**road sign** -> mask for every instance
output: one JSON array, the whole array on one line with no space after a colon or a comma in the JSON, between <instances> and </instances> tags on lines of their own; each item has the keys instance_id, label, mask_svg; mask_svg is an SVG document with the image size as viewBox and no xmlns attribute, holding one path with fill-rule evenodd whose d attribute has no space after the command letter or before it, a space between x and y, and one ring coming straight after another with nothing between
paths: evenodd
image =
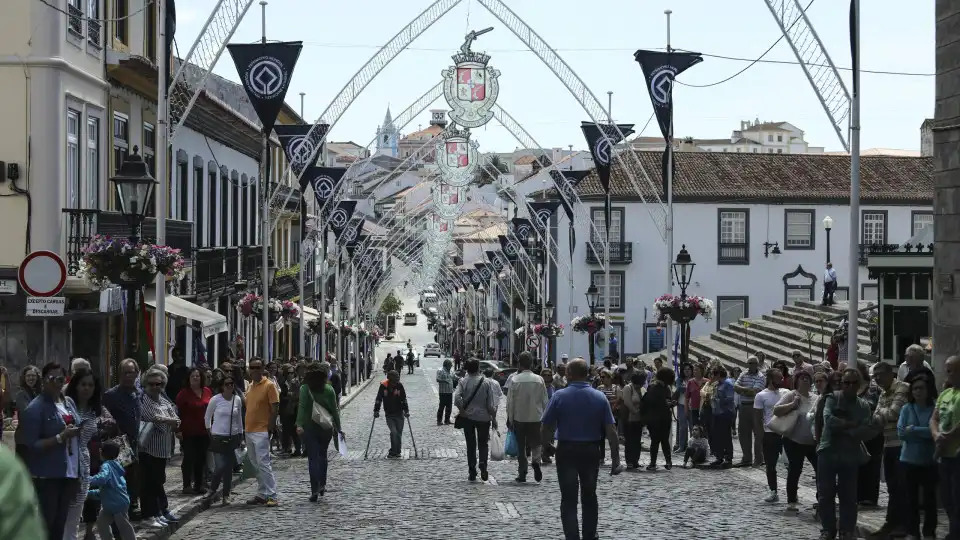
<instances>
[{"instance_id":1,"label":"road sign","mask_svg":"<svg viewBox=\"0 0 960 540\"><path fill-rule=\"evenodd\" d=\"M536 335L530 334L527 339L527 346L532 349L540 347L540 337Z\"/></svg>"},{"instance_id":2,"label":"road sign","mask_svg":"<svg viewBox=\"0 0 960 540\"><path fill-rule=\"evenodd\" d=\"M0 279L0 295L15 295L18 289L16 280L10 279Z\"/></svg>"},{"instance_id":3,"label":"road sign","mask_svg":"<svg viewBox=\"0 0 960 540\"><path fill-rule=\"evenodd\" d=\"M26 303L26 316L39 317L55 317L64 315L66 303L66 298L62 297L28 297Z\"/></svg>"},{"instance_id":4,"label":"road sign","mask_svg":"<svg viewBox=\"0 0 960 540\"><path fill-rule=\"evenodd\" d=\"M57 295L62 289L66 281L67 269L62 259L55 253L49 251L42 250L31 253L25 257L18 270L18 282L25 292L34 297L52 297Z\"/></svg>"}]
</instances>

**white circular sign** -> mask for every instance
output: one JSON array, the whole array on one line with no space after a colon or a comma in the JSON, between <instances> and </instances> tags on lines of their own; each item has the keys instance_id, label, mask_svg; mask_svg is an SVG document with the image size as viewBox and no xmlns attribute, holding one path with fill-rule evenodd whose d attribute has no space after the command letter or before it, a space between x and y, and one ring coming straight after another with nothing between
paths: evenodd
<instances>
[{"instance_id":1,"label":"white circular sign","mask_svg":"<svg viewBox=\"0 0 960 540\"><path fill-rule=\"evenodd\" d=\"M346 211L342 208L337 208L330 217L330 222L333 227L338 228L342 228L347 225L349 219Z\"/></svg>"},{"instance_id":2,"label":"white circular sign","mask_svg":"<svg viewBox=\"0 0 960 540\"><path fill-rule=\"evenodd\" d=\"M246 72L246 83L249 91L256 97L263 100L275 99L283 90L286 84L286 74L280 61L274 57L264 56L253 61L249 66Z\"/></svg>"},{"instance_id":3,"label":"white circular sign","mask_svg":"<svg viewBox=\"0 0 960 540\"><path fill-rule=\"evenodd\" d=\"M48 251L43 250L30 253L23 261L18 270L18 278L21 288L31 296L44 297L53 297L61 291L66 281L67 271L65 264L58 254Z\"/></svg>"},{"instance_id":4,"label":"white circular sign","mask_svg":"<svg viewBox=\"0 0 960 540\"><path fill-rule=\"evenodd\" d=\"M674 79L676 75L676 70L671 66L662 66L652 73L650 83L650 92L651 98L655 101L658 106L667 106L669 103Z\"/></svg>"},{"instance_id":5,"label":"white circular sign","mask_svg":"<svg viewBox=\"0 0 960 540\"><path fill-rule=\"evenodd\" d=\"M604 135L596 141L594 151L595 157L600 165L607 165L610 163L612 146L608 137Z\"/></svg>"},{"instance_id":6,"label":"white circular sign","mask_svg":"<svg viewBox=\"0 0 960 540\"><path fill-rule=\"evenodd\" d=\"M357 237L358 233L357 227L348 227L342 233L347 243L355 241Z\"/></svg>"},{"instance_id":7,"label":"white circular sign","mask_svg":"<svg viewBox=\"0 0 960 540\"><path fill-rule=\"evenodd\" d=\"M552 216L552 212L548 209L541 209L536 212L536 217L543 226L544 228L548 225L550 217Z\"/></svg>"},{"instance_id":8,"label":"white circular sign","mask_svg":"<svg viewBox=\"0 0 960 540\"><path fill-rule=\"evenodd\" d=\"M295 165L302 166L306 165L313 154L315 146L312 140L309 139L305 136L297 136L290 139L289 152L291 160Z\"/></svg>"},{"instance_id":9,"label":"white circular sign","mask_svg":"<svg viewBox=\"0 0 960 540\"><path fill-rule=\"evenodd\" d=\"M323 199L329 198L333 193L335 182L332 178L326 175L322 175L314 178L312 182L314 192Z\"/></svg>"}]
</instances>

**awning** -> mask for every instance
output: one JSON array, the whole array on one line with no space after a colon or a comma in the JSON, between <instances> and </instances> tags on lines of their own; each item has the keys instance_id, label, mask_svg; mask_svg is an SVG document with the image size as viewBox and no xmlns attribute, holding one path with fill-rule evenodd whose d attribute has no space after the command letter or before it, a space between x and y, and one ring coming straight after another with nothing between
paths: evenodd
<instances>
[{"instance_id":1,"label":"awning","mask_svg":"<svg viewBox=\"0 0 960 540\"><path fill-rule=\"evenodd\" d=\"M307 306L304 306L303 309L304 323L308 323L313 320L319 319L321 314L317 310Z\"/></svg>"},{"instance_id":2,"label":"awning","mask_svg":"<svg viewBox=\"0 0 960 540\"><path fill-rule=\"evenodd\" d=\"M228 324L225 316L168 293L165 298L165 310L168 315L189 320L199 324L205 338L228 331ZM145 303L151 307L156 308L155 292L149 291L145 296Z\"/></svg>"}]
</instances>

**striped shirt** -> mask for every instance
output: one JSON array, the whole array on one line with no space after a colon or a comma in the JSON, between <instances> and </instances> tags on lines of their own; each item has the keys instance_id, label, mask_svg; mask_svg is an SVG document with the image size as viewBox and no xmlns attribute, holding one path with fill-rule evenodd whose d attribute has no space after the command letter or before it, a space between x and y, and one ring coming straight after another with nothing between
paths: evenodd
<instances>
[{"instance_id":1,"label":"striped shirt","mask_svg":"<svg viewBox=\"0 0 960 540\"><path fill-rule=\"evenodd\" d=\"M437 372L436 378L438 385L438 390L440 394L453 394L456 386L457 379L456 374L449 370L441 368Z\"/></svg>"},{"instance_id":2,"label":"striped shirt","mask_svg":"<svg viewBox=\"0 0 960 540\"><path fill-rule=\"evenodd\" d=\"M147 454L154 457L168 459L172 457L173 437L174 429L169 425L157 422L157 418L178 418L174 404L161 392L158 402L146 394L141 394L140 402L141 430L150 429L143 442L138 449L138 452Z\"/></svg>"},{"instance_id":3,"label":"striped shirt","mask_svg":"<svg viewBox=\"0 0 960 540\"><path fill-rule=\"evenodd\" d=\"M759 371L755 374L752 374L748 371L744 371L736 381L736 385L748 388L753 388L759 391L764 389L766 385L765 375ZM754 396L739 395L740 397L740 404L753 406Z\"/></svg>"}]
</instances>

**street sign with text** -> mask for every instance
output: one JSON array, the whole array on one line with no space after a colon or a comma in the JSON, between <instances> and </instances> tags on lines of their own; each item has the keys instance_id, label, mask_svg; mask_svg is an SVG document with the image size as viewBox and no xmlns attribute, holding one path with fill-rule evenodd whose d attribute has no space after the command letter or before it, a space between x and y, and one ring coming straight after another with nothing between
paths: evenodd
<instances>
[{"instance_id":1,"label":"street sign with text","mask_svg":"<svg viewBox=\"0 0 960 540\"><path fill-rule=\"evenodd\" d=\"M26 299L26 316L35 317L58 317L64 315L66 304L66 297L30 297Z\"/></svg>"}]
</instances>

